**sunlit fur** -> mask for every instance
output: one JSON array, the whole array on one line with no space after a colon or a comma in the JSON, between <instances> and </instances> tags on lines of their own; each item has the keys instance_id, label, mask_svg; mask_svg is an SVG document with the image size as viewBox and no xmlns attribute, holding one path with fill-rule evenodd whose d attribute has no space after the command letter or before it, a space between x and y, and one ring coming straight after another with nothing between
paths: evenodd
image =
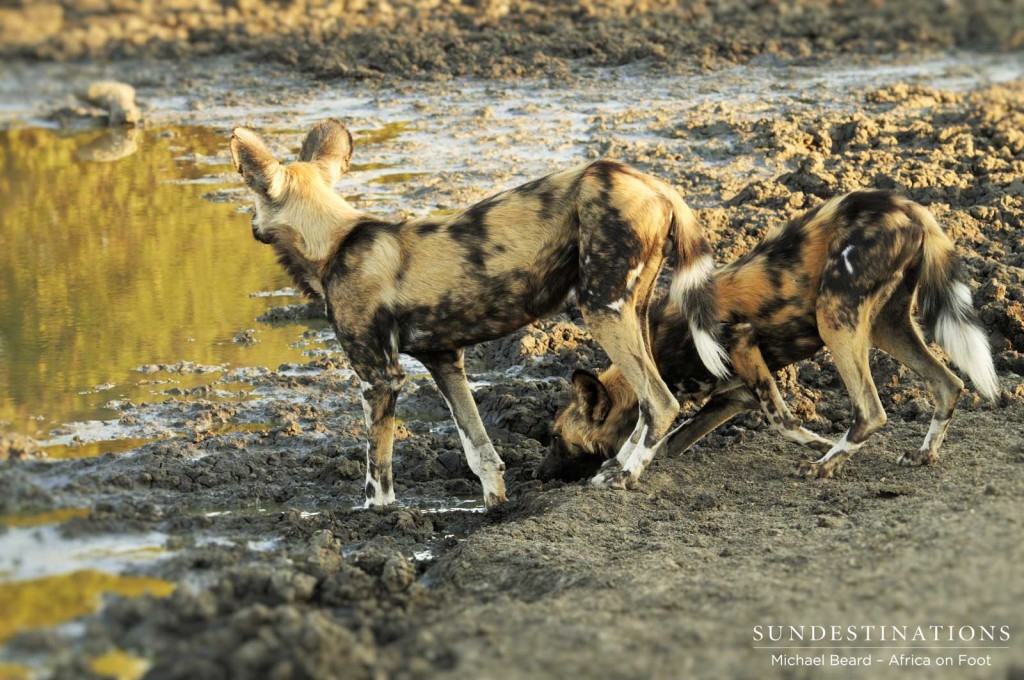
<instances>
[{"instance_id":1,"label":"sunlit fur","mask_svg":"<svg viewBox=\"0 0 1024 680\"><path fill-rule=\"evenodd\" d=\"M297 164L281 166L256 133L237 127L230 142L233 161L256 197L253 236L273 247L300 290L324 300L338 339L359 379L368 410L367 505L382 505L394 500L391 473L395 401L405 378L398 360L399 351L416 357L429 369L451 409L471 468L481 480L488 506L504 501L503 465L483 428L461 364L464 346L500 337L558 309L573 290L590 330L635 390L647 427L641 449L651 453L664 436L678 411L678 403L659 375L644 336L645 315L657 276L669 254L676 256L674 278L686 280L682 312L691 328L708 339L708 350L714 352L718 330L709 248L691 211L672 186L622 164L604 159L543 177L446 216L389 221L353 209L332 187L350 166L353 138L341 123L332 119L315 126L304 141ZM622 486L623 480L611 475L607 486Z\"/></svg>"},{"instance_id":2,"label":"sunlit fur","mask_svg":"<svg viewBox=\"0 0 1024 680\"><path fill-rule=\"evenodd\" d=\"M934 464L963 383L926 348L911 311L918 298L925 327L988 400L998 398L998 385L986 336L977 318L952 243L926 209L890 192L860 192L838 197L787 223L774 227L751 252L716 272L718 312L726 330L723 336L737 378L719 380L701 366L691 333L674 305L655 301L650 313L652 341L659 370L680 397L708 401L696 415L671 436L666 448L684 450L723 422L745 410L760 408L773 428L789 440L824 454L820 459L802 464L801 471L810 476L830 477L886 420L868 369L868 348L876 346L917 372L925 382L935 404L932 426L920 450L903 454L899 462L906 464ZM579 471L594 468L628 436L636 417L636 400L614 365L598 376L575 375L572 400L555 418L551 451L538 469L539 477L579 478ZM829 348L855 408L852 428L835 444L808 430L787 410L775 384L773 372L791 363L813 356L823 345Z\"/></svg>"}]
</instances>

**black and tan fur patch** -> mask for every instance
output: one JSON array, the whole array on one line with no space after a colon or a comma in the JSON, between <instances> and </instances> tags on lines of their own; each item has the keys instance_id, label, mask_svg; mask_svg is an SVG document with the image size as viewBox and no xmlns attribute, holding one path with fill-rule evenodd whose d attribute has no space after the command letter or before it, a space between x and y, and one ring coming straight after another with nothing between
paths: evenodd
<instances>
[{"instance_id":1,"label":"black and tan fur patch","mask_svg":"<svg viewBox=\"0 0 1024 680\"><path fill-rule=\"evenodd\" d=\"M717 329L710 269L689 270L698 259L707 266L708 247L690 211L672 186L607 159L550 175L495 195L453 215L390 222L356 211L332 187L351 164L352 137L339 121L329 120L315 127L303 144L299 162L286 167L277 161L254 132L240 128L234 131L230 145L235 163L255 195L254 236L274 247L282 264L303 291L323 298L339 341L362 383L368 438L367 504L388 504L394 497L390 479L395 399L403 381L398 353L410 354L427 365L452 410L471 467L481 479L488 505L504 500L503 465L485 433L462 369L462 347L507 334L557 309L574 290L590 330L620 368L626 381L638 388L638 419L647 424L641 446L653 447L663 438L679 406L659 376L642 331L653 286L667 254L678 253L676 273L691 310L693 330L706 335L714 351Z\"/></svg>"},{"instance_id":2,"label":"black and tan fur patch","mask_svg":"<svg viewBox=\"0 0 1024 680\"><path fill-rule=\"evenodd\" d=\"M902 456L902 463L933 463L963 384L926 347L911 311L919 296L926 327L987 398L994 398L998 390L988 346L970 301L969 290L959 277L959 266L951 243L926 209L892 192L855 192L835 198L772 230L749 253L716 272L717 306L723 330L722 341L728 350L736 376L734 380L717 380L699 361L686 324L673 305L660 301L651 309L650 320L655 356L660 372L677 394L698 399L710 398L701 411L673 435L668 447L681 451L736 414L758 406L775 429L789 439L826 455L801 467L804 474L825 477L834 475L849 456L886 420L868 369L868 350L874 345L920 374L936 403L932 426L921 450ZM538 470L538 477L578 477L589 473L621 441L635 413L635 399L614 365L598 377L575 376L575 399L556 418L551 451ZM853 425L837 445L807 430L789 413L772 377L775 370L812 356L825 345L830 350L854 404ZM597 417L587 404L602 402L603 417Z\"/></svg>"}]
</instances>

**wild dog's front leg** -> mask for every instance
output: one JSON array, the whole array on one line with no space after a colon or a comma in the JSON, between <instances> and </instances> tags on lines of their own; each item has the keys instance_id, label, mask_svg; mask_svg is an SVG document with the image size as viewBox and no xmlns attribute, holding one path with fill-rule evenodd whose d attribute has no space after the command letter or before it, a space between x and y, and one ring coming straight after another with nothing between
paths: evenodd
<instances>
[{"instance_id":1,"label":"wild dog's front leg","mask_svg":"<svg viewBox=\"0 0 1024 680\"><path fill-rule=\"evenodd\" d=\"M651 461L656 450L665 444L672 452L681 453L707 434L742 411L758 407L758 402L754 395L743 385L722 393L713 395L697 414L666 434L659 444L653 448L635 446L622 467L620 477L627 488L631 488L640 474ZM637 429L647 431L643 415Z\"/></svg>"},{"instance_id":2,"label":"wild dog's front leg","mask_svg":"<svg viewBox=\"0 0 1024 680\"><path fill-rule=\"evenodd\" d=\"M395 427L395 409L398 395L405 379L399 363L397 352L391 343L382 344L377 337L357 340L348 338L344 344L353 368L360 380L361 395L367 441L366 464L365 507L384 506L394 503L395 497L393 484L392 457Z\"/></svg>"},{"instance_id":3,"label":"wild dog's front leg","mask_svg":"<svg viewBox=\"0 0 1024 680\"><path fill-rule=\"evenodd\" d=\"M833 446L832 442L803 427L801 420L792 415L784 400L756 342L752 326L743 325L734 329L738 337L730 354L736 372L757 397L762 412L770 424L771 428L788 440L822 453L828 452Z\"/></svg>"},{"instance_id":4,"label":"wild dog's front leg","mask_svg":"<svg viewBox=\"0 0 1024 680\"><path fill-rule=\"evenodd\" d=\"M469 466L481 481L485 506L491 508L505 502L506 498L503 476L505 466L491 443L481 420L464 371L463 352L456 351L416 356L428 369L447 403L455 421Z\"/></svg>"},{"instance_id":5,"label":"wild dog's front leg","mask_svg":"<svg viewBox=\"0 0 1024 680\"><path fill-rule=\"evenodd\" d=\"M389 505L395 502L393 483L392 458L395 424L395 405L403 378L396 381L362 381L361 385L364 420L367 432L365 503L366 508Z\"/></svg>"},{"instance_id":6,"label":"wild dog's front leg","mask_svg":"<svg viewBox=\"0 0 1024 680\"><path fill-rule=\"evenodd\" d=\"M643 408L641 408L639 418L634 430L620 449L616 456L604 462L598 472L591 480L591 486L619 489L626 489L633 488L637 479L644 468L653 458L654 453L660 441L654 443L649 446L645 446L650 430L649 421ZM640 455L635 455L639 449Z\"/></svg>"},{"instance_id":7,"label":"wild dog's front leg","mask_svg":"<svg viewBox=\"0 0 1024 680\"><path fill-rule=\"evenodd\" d=\"M614 220L607 224L603 206L596 205L587 222L602 225L601 229L588 230L581 241L581 252L586 252L590 265L582 270L578 291L580 309L589 330L620 371L637 396L640 413L635 429L614 458L606 461L591 481L592 486L620 489L632 488L651 461L678 413L679 404L658 371L649 342L649 324L646 316L655 284L664 259L660 251L651 256L638 249L611 247L605 239L622 239L621 233L615 230Z\"/></svg>"}]
</instances>

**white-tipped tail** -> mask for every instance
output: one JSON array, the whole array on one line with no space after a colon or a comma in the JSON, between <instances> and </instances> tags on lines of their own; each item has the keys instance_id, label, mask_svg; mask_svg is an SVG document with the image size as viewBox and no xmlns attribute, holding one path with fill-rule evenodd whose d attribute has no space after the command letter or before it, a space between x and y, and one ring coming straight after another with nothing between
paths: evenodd
<instances>
[{"instance_id":1,"label":"white-tipped tail","mask_svg":"<svg viewBox=\"0 0 1024 680\"><path fill-rule=\"evenodd\" d=\"M673 203L677 261L670 288L670 300L678 306L687 319L692 339L701 361L710 372L720 380L730 377L729 356L717 339L721 324L718 315L718 302L714 259L709 245L704 238L694 215L675 191L670 193Z\"/></svg>"},{"instance_id":2,"label":"white-tipped tail","mask_svg":"<svg viewBox=\"0 0 1024 680\"><path fill-rule=\"evenodd\" d=\"M966 373L979 393L990 400L995 400L999 394L999 386L993 363L988 339L982 329L972 323L973 307L970 289L965 283L957 281L948 290L950 298L940 312L934 328L935 339L956 365Z\"/></svg>"},{"instance_id":3,"label":"white-tipped tail","mask_svg":"<svg viewBox=\"0 0 1024 680\"><path fill-rule=\"evenodd\" d=\"M699 356L706 368L716 377L722 379L728 378L731 374L729 367L729 355L715 337L714 331L717 327L715 290L713 280L715 266L713 258L710 254L704 254L694 260L691 265L676 270L671 284L670 297L674 303L680 306L689 321L690 332Z\"/></svg>"},{"instance_id":4,"label":"white-tipped tail","mask_svg":"<svg viewBox=\"0 0 1024 680\"><path fill-rule=\"evenodd\" d=\"M683 304L687 294L703 287L714 271L714 261L711 255L705 254L684 269L675 273L671 285L670 293L672 300L679 304Z\"/></svg>"},{"instance_id":5,"label":"white-tipped tail","mask_svg":"<svg viewBox=\"0 0 1024 680\"><path fill-rule=\"evenodd\" d=\"M702 362L714 376L723 379L728 378L731 374L728 364L729 357L723 347L705 330L691 326L691 333L699 356Z\"/></svg>"}]
</instances>

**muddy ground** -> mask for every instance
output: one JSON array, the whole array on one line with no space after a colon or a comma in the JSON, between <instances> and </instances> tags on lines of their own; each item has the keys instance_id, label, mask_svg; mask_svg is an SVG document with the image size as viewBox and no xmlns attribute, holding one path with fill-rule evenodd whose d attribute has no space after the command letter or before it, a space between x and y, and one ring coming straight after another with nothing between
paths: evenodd
<instances>
[{"instance_id":1,"label":"muddy ground","mask_svg":"<svg viewBox=\"0 0 1024 680\"><path fill-rule=\"evenodd\" d=\"M939 12L913 12L889 2L862 13L859 4L714 3L694 5L695 23L644 14L638 48L618 39L628 19L580 8L583 43L608 33L604 48L581 51L573 38L552 49L543 32L504 32L477 12L471 41L450 5L416 15L413 27L444 21L440 34L368 21L367 29L399 36L371 55L363 41L332 43L331 58L306 59L311 40L294 41L288 58L279 37L237 39L322 75L387 73L395 82L331 86L235 57L196 59L172 71L158 64L17 66L21 83L40 73L39 107L58 99L53 79L116 74L138 85L150 126L188 121L225 130L242 108L282 153L294 152L303 116L262 112L250 102L320 112L304 93L335 89L387 105L416 100L418 137L393 146L412 171L431 170L413 190L380 206L386 214L455 207L486 196L486 188L597 156L613 156L672 181L697 210L721 263L750 249L768 226L839 192L868 187L896 188L931 208L957 244L994 348L1002 395L995 405L965 393L936 468L897 468L899 453L920 446L931 413L918 378L880 353L871 362L889 422L834 480L806 481L793 475L804 451L779 439L755 413L736 418L682 456L659 456L634 492L611 492L532 479L573 368L601 368L603 360L573 309L468 353L480 411L507 466L508 504L484 514L456 432L431 381L412 366L399 408L394 472L400 508L359 510L365 471L362 416L354 378L329 335L297 325L320 312L315 304L281 307L263 320L295 325L296 340L328 348L306 364L213 371L208 385L169 392L161 403L116 403L125 436L172 433L126 453L79 460L49 461L22 438L9 436L0 451L0 517L87 507L57 527L64 539L161 535L162 556L127 569L174 583L170 596L112 597L80 626L24 631L9 639L0 657L58 678L99 678L93 659L115 648L149 661L148 678L729 678L850 676L854 673L778 668L752 638L754 625L1007 625L1013 636L985 668L863 668L856 677L1024 678L1024 505L1024 87L1018 57L997 57L999 78L979 78L975 59L957 52L927 84L907 70L933 49L956 45L1006 47L1019 37L1015 3L949 3ZM792 408L813 430L835 438L849 426L848 401L827 353L782 372L781 385ZM731 62L756 55L832 57L819 84L772 61L716 72L690 89L662 72L704 49ZM583 115L557 97L530 101L531 94L565 87L520 81L513 93L480 79L456 87L396 80L417 75L552 73L554 63L577 81L560 96L595 102ZM912 55L859 80L844 72L847 57L902 47ZM508 20L549 27L573 13L563 7L503 5ZM479 128L478 155L446 170L450 153L425 141L444 132L464 142ZM20 51L38 57L78 57L52 36ZM140 368L167 377L204 369L183 363ZM185 50L220 51L215 31L208 49L189 28ZM700 95L730 89L758 92L753 101ZM116 41L96 47L104 58L132 52ZM217 191L209 199L245 204L242 191ZM620 73L588 67L649 59ZM158 52L177 49L174 41L142 42ZM215 86L200 77L212 71L227 79ZM265 92L269 71L281 86Z\"/></svg>"}]
</instances>

